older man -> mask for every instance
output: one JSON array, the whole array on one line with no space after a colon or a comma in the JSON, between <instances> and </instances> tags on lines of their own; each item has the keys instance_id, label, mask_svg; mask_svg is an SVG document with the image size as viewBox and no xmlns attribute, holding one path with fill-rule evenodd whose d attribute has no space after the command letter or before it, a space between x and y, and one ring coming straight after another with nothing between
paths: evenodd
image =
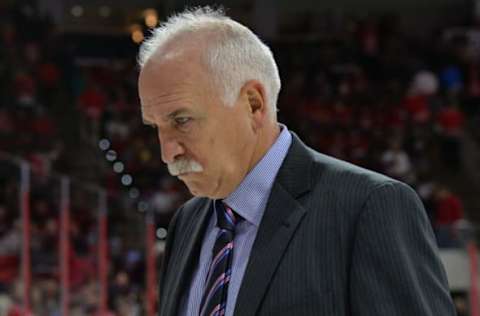
<instances>
[{"instance_id":1,"label":"older man","mask_svg":"<svg viewBox=\"0 0 480 316\"><path fill-rule=\"evenodd\" d=\"M195 197L182 206L171 221L160 285L160 315L326 315L403 315L455 315L444 271L439 259L431 228L420 201L408 186L381 175L323 155L307 147L276 118L276 102L280 87L278 70L270 50L246 27L224 16L222 12L203 8L178 14L154 31L152 36L142 45L139 56L140 71L139 84L143 120L157 129L162 157L172 175L182 180Z\"/></svg>"}]
</instances>

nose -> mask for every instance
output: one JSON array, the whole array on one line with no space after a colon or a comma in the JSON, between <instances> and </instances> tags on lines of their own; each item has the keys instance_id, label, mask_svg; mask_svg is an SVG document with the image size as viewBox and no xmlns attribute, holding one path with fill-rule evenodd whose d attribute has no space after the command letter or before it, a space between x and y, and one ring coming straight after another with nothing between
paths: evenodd
<instances>
[{"instance_id":1,"label":"nose","mask_svg":"<svg viewBox=\"0 0 480 316\"><path fill-rule=\"evenodd\" d=\"M177 140L173 139L163 139L165 140L160 139L161 153L162 161L167 164L174 162L179 156L183 155L185 151L184 148Z\"/></svg>"}]
</instances>

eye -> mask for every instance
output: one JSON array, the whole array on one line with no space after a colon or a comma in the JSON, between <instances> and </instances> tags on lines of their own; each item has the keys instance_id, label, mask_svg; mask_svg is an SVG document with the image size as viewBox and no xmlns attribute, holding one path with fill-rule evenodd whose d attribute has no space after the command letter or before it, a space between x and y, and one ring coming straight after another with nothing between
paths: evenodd
<instances>
[{"instance_id":1,"label":"eye","mask_svg":"<svg viewBox=\"0 0 480 316\"><path fill-rule=\"evenodd\" d=\"M180 125L184 125L190 121L191 121L191 118L189 117L177 117L174 119L176 124L182 126Z\"/></svg>"}]
</instances>

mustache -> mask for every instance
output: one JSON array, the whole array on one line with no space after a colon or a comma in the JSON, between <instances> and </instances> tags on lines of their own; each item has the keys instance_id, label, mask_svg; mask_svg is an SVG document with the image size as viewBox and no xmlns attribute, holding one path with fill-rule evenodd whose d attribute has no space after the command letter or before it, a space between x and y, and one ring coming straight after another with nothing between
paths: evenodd
<instances>
[{"instance_id":1,"label":"mustache","mask_svg":"<svg viewBox=\"0 0 480 316\"><path fill-rule=\"evenodd\" d=\"M187 159L180 159L173 162L174 163L167 164L167 166L169 173L173 176L177 176L184 173L193 172L201 172L203 171L203 167L197 162L193 160Z\"/></svg>"}]
</instances>

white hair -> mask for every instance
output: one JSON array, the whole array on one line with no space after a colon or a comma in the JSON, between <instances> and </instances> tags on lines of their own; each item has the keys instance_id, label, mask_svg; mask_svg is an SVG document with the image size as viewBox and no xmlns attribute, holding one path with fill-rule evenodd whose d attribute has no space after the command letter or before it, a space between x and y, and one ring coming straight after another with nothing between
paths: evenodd
<instances>
[{"instance_id":1,"label":"white hair","mask_svg":"<svg viewBox=\"0 0 480 316\"><path fill-rule=\"evenodd\" d=\"M221 9L213 9L207 6L188 10L171 17L164 23L152 31L152 36L145 40L141 46L138 57L138 65L142 68L147 62L159 49L182 35L188 34L208 32L208 42L204 51L201 56L207 68L211 72L215 86L223 92L223 100L227 105L232 106L238 97L241 88L248 80L258 80L264 87L266 95L266 104L271 108L274 116L277 110L276 105L281 85L278 69L270 49L248 28L226 16Z\"/></svg>"}]
</instances>

